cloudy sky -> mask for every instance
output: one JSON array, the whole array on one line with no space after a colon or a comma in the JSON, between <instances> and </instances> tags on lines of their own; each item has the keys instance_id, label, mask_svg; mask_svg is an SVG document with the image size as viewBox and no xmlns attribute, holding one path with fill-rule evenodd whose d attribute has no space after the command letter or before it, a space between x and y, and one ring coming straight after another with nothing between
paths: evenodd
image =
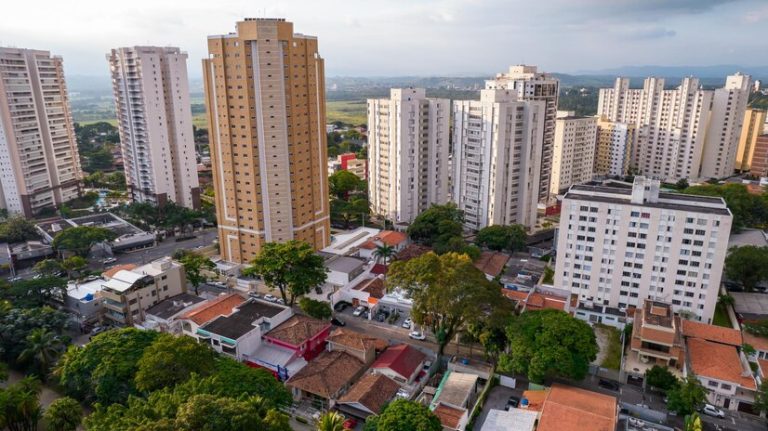
<instances>
[{"instance_id":1,"label":"cloudy sky","mask_svg":"<svg viewBox=\"0 0 768 431\"><path fill-rule=\"evenodd\" d=\"M267 0L135 0L118 2L107 0L31 0L6 2L0 8L0 46L47 49L64 57L67 74L106 75L105 53L112 47L134 45L176 45L189 52L191 77L201 76L199 60L206 55L206 35L231 32L236 21L244 17L283 17L295 23L295 31L318 36L328 76L465 75L487 75L518 63L536 64L545 70L568 73L629 65L701 65L734 64L749 66L768 65L768 0Z\"/></svg>"}]
</instances>

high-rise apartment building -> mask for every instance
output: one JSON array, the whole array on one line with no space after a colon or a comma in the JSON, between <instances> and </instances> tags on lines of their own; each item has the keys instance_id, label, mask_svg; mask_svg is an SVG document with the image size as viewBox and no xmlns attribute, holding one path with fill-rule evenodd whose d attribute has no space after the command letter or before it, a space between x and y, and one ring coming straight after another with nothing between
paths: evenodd
<instances>
[{"instance_id":1,"label":"high-rise apartment building","mask_svg":"<svg viewBox=\"0 0 768 431\"><path fill-rule=\"evenodd\" d=\"M259 252L263 243L296 240L304 241L319 249L330 244L330 230L328 201L324 63L319 54L317 37L293 33L293 24L282 19L247 19L237 23L235 33L208 37L209 58L203 61L207 113L210 126L210 142L221 255L227 261L240 263L252 260Z\"/></svg>"},{"instance_id":2,"label":"high-rise apartment building","mask_svg":"<svg viewBox=\"0 0 768 431\"><path fill-rule=\"evenodd\" d=\"M570 290L582 300L623 308L642 306L644 299L650 299L671 302L676 311L689 313L707 323L711 322L717 301L724 261L727 253L732 217L722 198L697 196L660 192L660 181L637 176L632 188L578 185L572 187L563 197L555 276L555 285Z\"/></svg>"},{"instance_id":3,"label":"high-rise apartment building","mask_svg":"<svg viewBox=\"0 0 768 431\"><path fill-rule=\"evenodd\" d=\"M757 138L764 133L764 126L766 119L766 111L757 109L748 108L746 109L735 162L735 169L742 172L750 171L753 156L755 149Z\"/></svg>"},{"instance_id":4,"label":"high-rise apartment building","mask_svg":"<svg viewBox=\"0 0 768 431\"><path fill-rule=\"evenodd\" d=\"M556 116L558 103L559 89L559 81L555 78L542 72L538 72L536 66L522 65L510 66L509 72L498 74L494 79L486 81L486 89L501 89L514 90L519 100L530 101L541 101L545 103L543 142L539 150L541 163L538 195L540 201L546 201L550 195L551 178Z\"/></svg>"},{"instance_id":5,"label":"high-rise apartment building","mask_svg":"<svg viewBox=\"0 0 768 431\"><path fill-rule=\"evenodd\" d=\"M764 177L768 177L768 134L757 136L755 143L755 147L752 153L752 157L750 167L750 174L754 176L762 178Z\"/></svg>"},{"instance_id":6,"label":"high-rise apartment building","mask_svg":"<svg viewBox=\"0 0 768 431\"><path fill-rule=\"evenodd\" d=\"M373 213L398 223L410 223L420 213L433 204L443 204L449 201L449 141L450 101L446 99L427 98L424 89L416 88L392 89L390 98L368 99L368 114L369 198Z\"/></svg>"},{"instance_id":7,"label":"high-rise apartment building","mask_svg":"<svg viewBox=\"0 0 768 431\"><path fill-rule=\"evenodd\" d=\"M543 101L525 101L519 99L515 90L487 89L481 91L480 101L453 101L454 128L453 133L453 200L465 214L465 228L476 230L495 224L521 224L529 228L535 227L541 179L541 161L547 111L547 103Z\"/></svg>"},{"instance_id":8,"label":"high-rise apartment building","mask_svg":"<svg viewBox=\"0 0 768 431\"><path fill-rule=\"evenodd\" d=\"M552 162L551 183L550 189L552 194L568 189L571 185L587 182L593 179L594 172L597 132L597 117L576 116L573 111L558 111L556 123Z\"/></svg>"},{"instance_id":9,"label":"high-rise apartment building","mask_svg":"<svg viewBox=\"0 0 768 431\"><path fill-rule=\"evenodd\" d=\"M597 123L597 145L595 163L595 173L597 176L612 177L623 177L628 175L631 166L630 162L632 150L636 144L636 128L634 124L623 123L610 121L604 118L600 118Z\"/></svg>"},{"instance_id":10,"label":"high-rise apartment building","mask_svg":"<svg viewBox=\"0 0 768 431\"><path fill-rule=\"evenodd\" d=\"M709 178L723 178L733 175L745 112L751 87L750 76L737 73L726 78L725 86L715 90L705 140L700 177Z\"/></svg>"},{"instance_id":11,"label":"high-rise apartment building","mask_svg":"<svg viewBox=\"0 0 768 431\"><path fill-rule=\"evenodd\" d=\"M0 208L6 209L11 213L31 217L44 208L51 208L79 196L82 185L82 174L61 57L53 56L47 51L0 47Z\"/></svg>"},{"instance_id":12,"label":"high-rise apartment building","mask_svg":"<svg viewBox=\"0 0 768 431\"><path fill-rule=\"evenodd\" d=\"M187 54L174 47L137 46L113 49L107 56L111 72L126 180L134 202L150 202L162 205L169 201L191 208L199 208L200 198L187 71Z\"/></svg>"}]
</instances>

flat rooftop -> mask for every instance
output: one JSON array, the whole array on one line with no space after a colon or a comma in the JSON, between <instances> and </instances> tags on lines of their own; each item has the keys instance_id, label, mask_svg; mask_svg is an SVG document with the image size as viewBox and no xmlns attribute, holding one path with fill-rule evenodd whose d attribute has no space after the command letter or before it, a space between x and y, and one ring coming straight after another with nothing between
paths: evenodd
<instances>
[{"instance_id":1,"label":"flat rooftop","mask_svg":"<svg viewBox=\"0 0 768 431\"><path fill-rule=\"evenodd\" d=\"M181 293L181 294L168 298L147 309L146 314L156 316L162 319L167 319L177 314L189 306L205 301L200 297L186 293Z\"/></svg>"},{"instance_id":2,"label":"flat rooftop","mask_svg":"<svg viewBox=\"0 0 768 431\"><path fill-rule=\"evenodd\" d=\"M722 198L672 193L660 192L656 202L645 201L641 204L635 204L631 202L632 188L603 186L581 185L574 185L565 194L563 199L569 199L630 205L692 212L725 215L731 215Z\"/></svg>"},{"instance_id":3,"label":"flat rooftop","mask_svg":"<svg viewBox=\"0 0 768 431\"><path fill-rule=\"evenodd\" d=\"M254 328L254 322L261 318L272 318L286 309L285 307L258 300L252 299L238 306L236 311L228 316L221 316L202 327L203 330L234 340L236 340L250 331Z\"/></svg>"},{"instance_id":4,"label":"flat rooftop","mask_svg":"<svg viewBox=\"0 0 768 431\"><path fill-rule=\"evenodd\" d=\"M351 257L343 256L334 256L325 260L325 267L330 270L345 273L350 273L362 267L366 264L366 261L359 259Z\"/></svg>"}]
</instances>

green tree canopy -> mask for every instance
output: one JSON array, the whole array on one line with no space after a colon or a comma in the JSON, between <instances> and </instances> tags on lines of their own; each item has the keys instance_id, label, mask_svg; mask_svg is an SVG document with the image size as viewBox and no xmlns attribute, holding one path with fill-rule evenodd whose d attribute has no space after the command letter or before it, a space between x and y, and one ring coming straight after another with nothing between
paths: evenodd
<instances>
[{"instance_id":1,"label":"green tree canopy","mask_svg":"<svg viewBox=\"0 0 768 431\"><path fill-rule=\"evenodd\" d=\"M0 308L0 355L5 362L22 366L27 364L18 364L18 359L22 352L30 347L29 340L30 335L37 330L51 332L63 338L64 343L70 341L63 333L69 319L67 314L46 306L36 307L30 308Z\"/></svg>"},{"instance_id":2,"label":"green tree canopy","mask_svg":"<svg viewBox=\"0 0 768 431\"><path fill-rule=\"evenodd\" d=\"M676 385L667 392L667 406L668 410L675 412L679 415L688 415L696 411L706 400L706 392L698 379L694 375L690 375Z\"/></svg>"},{"instance_id":3,"label":"green tree canopy","mask_svg":"<svg viewBox=\"0 0 768 431\"><path fill-rule=\"evenodd\" d=\"M323 414L318 421L316 426L317 431L344 431L344 427L345 417L339 413L334 411L330 411Z\"/></svg>"},{"instance_id":4,"label":"green tree canopy","mask_svg":"<svg viewBox=\"0 0 768 431\"><path fill-rule=\"evenodd\" d=\"M16 216L9 218L0 225L0 241L4 242L13 243L39 239L39 234L33 222L32 221L20 216Z\"/></svg>"},{"instance_id":5,"label":"green tree canopy","mask_svg":"<svg viewBox=\"0 0 768 431\"><path fill-rule=\"evenodd\" d=\"M30 332L26 339L26 348L19 354L18 361L21 363L33 363L33 372L38 375L41 379L45 380L52 365L56 362L66 346L67 339L51 330L43 328L36 328Z\"/></svg>"},{"instance_id":6,"label":"green tree canopy","mask_svg":"<svg viewBox=\"0 0 768 431\"><path fill-rule=\"evenodd\" d=\"M346 200L337 198L333 198L330 203L331 220L335 223L342 223L345 229L351 228L352 223L361 223L364 217L368 216L370 212L370 206L369 202L366 198L359 195L355 195Z\"/></svg>"},{"instance_id":7,"label":"green tree canopy","mask_svg":"<svg viewBox=\"0 0 768 431\"><path fill-rule=\"evenodd\" d=\"M665 367L655 365L646 371L645 375L646 383L651 386L666 392L676 386L678 383L678 378Z\"/></svg>"},{"instance_id":8,"label":"green tree canopy","mask_svg":"<svg viewBox=\"0 0 768 431\"><path fill-rule=\"evenodd\" d=\"M182 255L179 261L184 267L185 274L188 281L193 285L196 296L198 293L199 285L208 279L200 272L203 270L212 270L215 266L214 262L207 257L195 252L188 251Z\"/></svg>"},{"instance_id":9,"label":"green tree canopy","mask_svg":"<svg viewBox=\"0 0 768 431\"><path fill-rule=\"evenodd\" d=\"M429 208L417 216L408 228L407 233L413 240L424 244L430 246L436 243L446 243L453 237L461 236L464 219L463 211L459 210L455 204L450 203L443 205L433 205Z\"/></svg>"},{"instance_id":10,"label":"green tree canopy","mask_svg":"<svg viewBox=\"0 0 768 431\"><path fill-rule=\"evenodd\" d=\"M443 429L439 418L433 413L427 407L416 402L402 399L397 399L389 404L379 416L369 417L366 421L364 431L440 431Z\"/></svg>"},{"instance_id":11,"label":"green tree canopy","mask_svg":"<svg viewBox=\"0 0 768 431\"><path fill-rule=\"evenodd\" d=\"M187 380L193 372L203 377L214 373L216 356L214 351L210 349L207 345L198 343L194 338L183 336L176 336L168 334L160 334L144 351L139 360L135 380L136 389L143 392L149 392L166 387L170 387Z\"/></svg>"},{"instance_id":12,"label":"green tree canopy","mask_svg":"<svg viewBox=\"0 0 768 431\"><path fill-rule=\"evenodd\" d=\"M6 429L12 431L35 431L42 416L42 411L39 400L39 396L41 391L41 386L39 381L32 377L28 377L4 389L0 389L0 429Z\"/></svg>"},{"instance_id":13,"label":"green tree canopy","mask_svg":"<svg viewBox=\"0 0 768 431\"><path fill-rule=\"evenodd\" d=\"M394 262L388 272L387 284L391 287L399 287L405 289L413 299L412 318L417 324L429 327L436 336L439 346L439 355L442 355L445 345L467 324L487 316L491 313L495 305L503 301L500 290L497 286L487 280L484 274L475 267L468 256L456 253L449 253L440 255L430 252L411 260Z\"/></svg>"},{"instance_id":14,"label":"green tree canopy","mask_svg":"<svg viewBox=\"0 0 768 431\"><path fill-rule=\"evenodd\" d=\"M723 197L728 207L733 214L732 231L737 232L745 227L763 227L768 221L768 198L764 193L762 196L749 193L745 185L736 183L723 184L725 185L713 184L709 184L689 187L681 192L685 194L691 194L705 196L716 196Z\"/></svg>"},{"instance_id":15,"label":"green tree canopy","mask_svg":"<svg viewBox=\"0 0 768 431\"><path fill-rule=\"evenodd\" d=\"M314 318L324 320L330 319L332 316L332 310L330 305L328 302L315 300L307 297L302 297L299 302L299 306L304 313Z\"/></svg>"},{"instance_id":16,"label":"green tree canopy","mask_svg":"<svg viewBox=\"0 0 768 431\"><path fill-rule=\"evenodd\" d=\"M88 266L88 261L84 257L77 255L73 255L62 260L60 265L67 273L69 278L72 280L74 273L79 273Z\"/></svg>"},{"instance_id":17,"label":"green tree canopy","mask_svg":"<svg viewBox=\"0 0 768 431\"><path fill-rule=\"evenodd\" d=\"M42 275L47 276L54 275L58 273L62 270L61 264L57 260L53 259L44 259L44 260L37 262L33 268L34 271Z\"/></svg>"},{"instance_id":18,"label":"green tree canopy","mask_svg":"<svg viewBox=\"0 0 768 431\"><path fill-rule=\"evenodd\" d=\"M36 307L40 307L46 304L53 298L57 296L62 297L67 285L66 280L58 277L48 276L42 278L21 280L13 283L4 285L1 294L2 297L11 301L15 306L25 308Z\"/></svg>"},{"instance_id":19,"label":"green tree canopy","mask_svg":"<svg viewBox=\"0 0 768 431\"><path fill-rule=\"evenodd\" d=\"M315 252L309 244L300 241L292 240L284 243L273 242L264 244L259 255L253 260L251 266L243 270L244 275L260 275L269 289L278 289L284 301L292 307L297 298L308 293L310 289L325 282L327 275L323 262L323 258Z\"/></svg>"},{"instance_id":20,"label":"green tree canopy","mask_svg":"<svg viewBox=\"0 0 768 431\"><path fill-rule=\"evenodd\" d=\"M753 407L757 412L762 413L768 413L768 380L763 380L758 389L755 395L755 401Z\"/></svg>"},{"instance_id":21,"label":"green tree canopy","mask_svg":"<svg viewBox=\"0 0 768 431\"><path fill-rule=\"evenodd\" d=\"M54 249L60 252L67 251L74 253L81 256L86 256L92 247L98 243L115 239L115 233L105 228L89 226L79 226L66 229L58 233L55 237L52 245Z\"/></svg>"},{"instance_id":22,"label":"green tree canopy","mask_svg":"<svg viewBox=\"0 0 768 431\"><path fill-rule=\"evenodd\" d=\"M366 192L366 183L352 172L345 170L341 170L332 174L329 178L329 183L330 193L341 199L345 199L350 193L357 192Z\"/></svg>"},{"instance_id":23,"label":"green tree canopy","mask_svg":"<svg viewBox=\"0 0 768 431\"><path fill-rule=\"evenodd\" d=\"M500 251L505 250L510 252L514 252L524 250L527 236L524 227L517 224L507 226L503 225L494 225L483 228L477 234L476 239L476 243L482 247L486 247L492 250Z\"/></svg>"},{"instance_id":24,"label":"green tree canopy","mask_svg":"<svg viewBox=\"0 0 768 431\"><path fill-rule=\"evenodd\" d=\"M75 431L82 421L83 410L80 404L72 398L68 397L62 397L53 401L45 411L43 416L44 422L48 431Z\"/></svg>"},{"instance_id":25,"label":"green tree canopy","mask_svg":"<svg viewBox=\"0 0 768 431\"><path fill-rule=\"evenodd\" d=\"M747 246L733 247L730 249L728 255L725 260L725 273L727 278L741 283L747 291L752 291L756 288L758 284L768 279L768 247L760 247L748 245Z\"/></svg>"},{"instance_id":26,"label":"green tree canopy","mask_svg":"<svg viewBox=\"0 0 768 431\"><path fill-rule=\"evenodd\" d=\"M526 312L511 321L507 329L507 337L509 341L509 352L501 356L500 366L503 370L526 374L531 382L542 383L551 377L563 377L581 380L586 376L590 362L596 358L598 347L593 330L586 322L575 318L562 311L549 309Z\"/></svg>"}]
</instances>

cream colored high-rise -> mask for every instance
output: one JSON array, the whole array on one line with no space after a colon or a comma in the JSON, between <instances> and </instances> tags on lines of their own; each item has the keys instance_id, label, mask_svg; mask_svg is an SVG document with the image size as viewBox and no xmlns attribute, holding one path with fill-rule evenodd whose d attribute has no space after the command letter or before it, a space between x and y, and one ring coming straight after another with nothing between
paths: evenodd
<instances>
[{"instance_id":1,"label":"cream colored high-rise","mask_svg":"<svg viewBox=\"0 0 768 431\"><path fill-rule=\"evenodd\" d=\"M631 153L636 143L636 128L633 124L613 122L601 117L597 122L598 132L595 165L595 173L597 176L610 177L623 177L629 175Z\"/></svg>"},{"instance_id":2,"label":"cream colored high-rise","mask_svg":"<svg viewBox=\"0 0 768 431\"><path fill-rule=\"evenodd\" d=\"M318 38L294 33L293 24L282 19L247 19L237 23L235 33L208 37L209 58L203 61L207 113L210 126L210 140L221 256L228 261L238 263L248 262L256 256L265 242L282 242L294 239L304 241L318 249L330 244L330 231L328 203L324 63L318 52Z\"/></svg>"},{"instance_id":3,"label":"cream colored high-rise","mask_svg":"<svg viewBox=\"0 0 768 431\"><path fill-rule=\"evenodd\" d=\"M751 86L750 76L737 73L726 78L725 86L715 90L704 146L700 176L704 178L723 178L733 175L744 117Z\"/></svg>"},{"instance_id":4,"label":"cream colored high-rise","mask_svg":"<svg viewBox=\"0 0 768 431\"><path fill-rule=\"evenodd\" d=\"M152 202L161 205L170 201L189 208L200 208L200 198L187 71L187 54L174 47L137 46L114 49L107 56L111 72L126 180L134 200L138 202Z\"/></svg>"},{"instance_id":5,"label":"cream colored high-rise","mask_svg":"<svg viewBox=\"0 0 768 431\"><path fill-rule=\"evenodd\" d=\"M597 117L576 116L573 111L558 111L556 123L552 162L551 183L550 189L552 193L560 193L572 185L587 182L593 179L597 133Z\"/></svg>"},{"instance_id":6,"label":"cream colored high-rise","mask_svg":"<svg viewBox=\"0 0 768 431\"><path fill-rule=\"evenodd\" d=\"M466 229L477 230L492 225L520 224L530 229L535 227L539 197L542 150L547 104L543 101L520 101L515 90L487 89L481 91L480 101L453 101L454 128L452 168L454 172L452 199L464 213Z\"/></svg>"},{"instance_id":7,"label":"cream colored high-rise","mask_svg":"<svg viewBox=\"0 0 768 431\"><path fill-rule=\"evenodd\" d=\"M6 208L9 212L31 217L44 208L50 208L77 197L82 189L82 173L68 98L61 57L52 56L48 51L0 47L0 208Z\"/></svg>"},{"instance_id":8,"label":"cream colored high-rise","mask_svg":"<svg viewBox=\"0 0 768 431\"><path fill-rule=\"evenodd\" d=\"M450 100L427 98L424 89L409 88L405 89L392 89L390 98L368 99L368 112L369 196L372 212L395 222L410 223L420 213L433 204L446 204L449 199L449 138Z\"/></svg>"},{"instance_id":9,"label":"cream colored high-rise","mask_svg":"<svg viewBox=\"0 0 768 431\"><path fill-rule=\"evenodd\" d=\"M748 108L750 109L746 109L735 162L735 169L740 171L745 172L750 170L753 157L758 136L764 134L764 126L766 119L766 110Z\"/></svg>"}]
</instances>

